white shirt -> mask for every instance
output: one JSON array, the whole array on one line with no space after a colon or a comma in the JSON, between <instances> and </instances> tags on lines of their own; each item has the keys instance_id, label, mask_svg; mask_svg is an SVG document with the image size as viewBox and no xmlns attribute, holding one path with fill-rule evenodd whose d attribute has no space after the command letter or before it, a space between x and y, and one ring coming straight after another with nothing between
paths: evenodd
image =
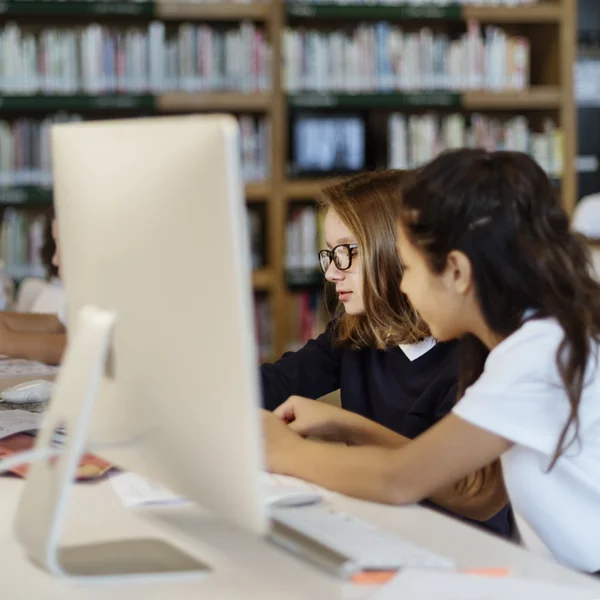
<instances>
[{"instance_id":1,"label":"white shirt","mask_svg":"<svg viewBox=\"0 0 600 600\"><path fill-rule=\"evenodd\" d=\"M600 239L600 193L587 195L579 201L576 206L573 214L572 223L572 228L576 231L591 239Z\"/></svg>"},{"instance_id":2,"label":"white shirt","mask_svg":"<svg viewBox=\"0 0 600 600\"><path fill-rule=\"evenodd\" d=\"M66 294L62 282L57 278L46 284L45 288L35 301L30 312L36 313L49 314L56 314L59 320L66 326Z\"/></svg>"},{"instance_id":3,"label":"white shirt","mask_svg":"<svg viewBox=\"0 0 600 600\"><path fill-rule=\"evenodd\" d=\"M436 339L430 337L418 342L411 344L400 344L399 346L408 359L412 362L425 354L430 350L436 345Z\"/></svg>"},{"instance_id":4,"label":"white shirt","mask_svg":"<svg viewBox=\"0 0 600 600\"><path fill-rule=\"evenodd\" d=\"M594 346L594 356L590 357L579 410L581 443L575 442L559 460L551 471L547 472L561 432L568 418L569 403L556 366L556 351L563 337L563 330L553 318L526 322L522 327L491 351L480 379L470 387L454 409L455 414L473 424L515 443L501 458L505 483L513 507L525 520L558 560L577 569L594 572L600 570L600 368L596 369L598 347Z\"/></svg>"}]
</instances>

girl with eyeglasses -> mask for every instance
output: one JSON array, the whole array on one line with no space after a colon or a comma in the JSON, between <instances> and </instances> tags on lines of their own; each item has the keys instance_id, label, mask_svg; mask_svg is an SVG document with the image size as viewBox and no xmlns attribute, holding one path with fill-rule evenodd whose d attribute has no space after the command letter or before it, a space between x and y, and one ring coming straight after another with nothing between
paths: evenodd
<instances>
[{"instance_id":1,"label":"girl with eyeglasses","mask_svg":"<svg viewBox=\"0 0 600 600\"><path fill-rule=\"evenodd\" d=\"M457 392L457 342L437 343L400 290L401 267L396 248L396 205L408 174L401 171L383 171L360 174L326 188L322 191L322 205L326 213L324 225L327 247L319 252L320 263L329 287L338 297L335 313L325 332L296 352L285 354L278 362L261 366L264 407L273 411L293 395L315 399L339 389L343 409L321 403L312 402L318 410L334 415L348 411L380 425L386 436L384 444L393 447L421 434L449 413L455 404ZM453 485L429 495L432 502L454 514L473 519L484 527L506 536L511 534L512 521L499 471L499 464L485 465ZM369 444L373 441L367 437L363 439L339 439L350 444ZM312 435L331 440L330 432L312 430ZM296 420L294 425L301 433L302 421Z\"/></svg>"},{"instance_id":2,"label":"girl with eyeglasses","mask_svg":"<svg viewBox=\"0 0 600 600\"><path fill-rule=\"evenodd\" d=\"M340 448L303 439L274 415L264 415L268 465L272 470L302 477L342 493L395 504L407 504L424 498L499 458L511 504L560 562L585 572L600 572L600 284L592 277L590 256L582 240L571 231L569 222L545 173L529 156L520 153L459 150L442 155L421 169L399 199L398 251L403 265L401 288L439 341L460 338L459 401L450 413L428 431L399 447ZM331 436L386 438L372 423L341 411L324 419L308 402L291 401L279 408L279 416L291 422L298 418L304 435L327 428Z\"/></svg>"}]
</instances>

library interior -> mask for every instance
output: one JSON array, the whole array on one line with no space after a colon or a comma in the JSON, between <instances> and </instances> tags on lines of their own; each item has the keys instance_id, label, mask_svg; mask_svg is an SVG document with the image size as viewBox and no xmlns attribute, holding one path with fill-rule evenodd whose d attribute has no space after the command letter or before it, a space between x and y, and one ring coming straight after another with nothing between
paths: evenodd
<instances>
[{"instance_id":1,"label":"library interior","mask_svg":"<svg viewBox=\"0 0 600 600\"><path fill-rule=\"evenodd\" d=\"M600 317L600 0L2 0L0 4L0 508L1 578L11 598L146 599L394 599L559 598L600 600Z\"/></svg>"}]
</instances>

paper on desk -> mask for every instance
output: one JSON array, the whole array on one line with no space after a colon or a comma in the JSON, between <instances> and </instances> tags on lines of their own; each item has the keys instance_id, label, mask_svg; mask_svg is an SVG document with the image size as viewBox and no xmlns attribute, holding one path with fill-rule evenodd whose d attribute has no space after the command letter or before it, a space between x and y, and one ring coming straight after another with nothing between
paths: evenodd
<instances>
[{"instance_id":1,"label":"paper on desk","mask_svg":"<svg viewBox=\"0 0 600 600\"><path fill-rule=\"evenodd\" d=\"M38 430L41 426L44 415L40 413L35 413L19 409L17 410L4 410L0 411L0 439L19 433L32 430Z\"/></svg>"},{"instance_id":2,"label":"paper on desk","mask_svg":"<svg viewBox=\"0 0 600 600\"><path fill-rule=\"evenodd\" d=\"M127 472L118 474L111 477L111 482L116 492L124 506L131 508L147 505L166 504L179 504L187 502L186 499L178 496L169 490L134 473Z\"/></svg>"},{"instance_id":3,"label":"paper on desk","mask_svg":"<svg viewBox=\"0 0 600 600\"><path fill-rule=\"evenodd\" d=\"M440 572L411 570L406 568L369 598L372 600L530 600L538 599L549 600L600 600L600 584L597 590L591 588L563 586L531 578L515 577L500 578Z\"/></svg>"},{"instance_id":4,"label":"paper on desk","mask_svg":"<svg viewBox=\"0 0 600 600\"><path fill-rule=\"evenodd\" d=\"M132 508L147 505L183 503L188 501L178 496L171 491L134 473L127 472L114 475L111 479L112 485L125 507ZM275 506L280 503L294 506L294 500L298 500L299 505L308 502L315 501L324 495L316 486L295 478L270 474L263 471L260 478L263 494L266 504Z\"/></svg>"}]
</instances>

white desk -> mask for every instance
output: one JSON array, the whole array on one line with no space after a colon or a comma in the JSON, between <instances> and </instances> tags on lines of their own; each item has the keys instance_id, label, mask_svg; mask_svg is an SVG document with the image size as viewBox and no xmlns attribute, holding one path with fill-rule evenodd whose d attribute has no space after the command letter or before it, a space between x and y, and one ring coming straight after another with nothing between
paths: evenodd
<instances>
[{"instance_id":1,"label":"white desk","mask_svg":"<svg viewBox=\"0 0 600 600\"><path fill-rule=\"evenodd\" d=\"M101 587L75 585L53 578L28 562L13 535L13 519L23 482L14 479L0 478L0 588L10 600L27 600L51 598L71 600L197 600L204 598L223 600L291 600L299 598L314 600L351 600L367 598L374 588L337 582L310 566L263 542L216 533L212 527L205 527L204 539L212 543L209 547L197 542L183 544L194 550L214 567L214 571L201 580L172 584L138 584ZM590 599L600 599L600 580L577 574L476 529L420 507L399 508L382 506L335 496L332 502L343 511L360 516L416 542L456 558L461 567L510 566L519 573L567 585L590 587ZM151 520L157 518L166 522L200 515L195 509L163 509L143 510L149 521L123 508L110 483L106 481L98 484L76 485L73 489L70 511L72 515L65 537L66 543L79 543L154 534L162 537L167 533L152 526Z\"/></svg>"}]
</instances>

